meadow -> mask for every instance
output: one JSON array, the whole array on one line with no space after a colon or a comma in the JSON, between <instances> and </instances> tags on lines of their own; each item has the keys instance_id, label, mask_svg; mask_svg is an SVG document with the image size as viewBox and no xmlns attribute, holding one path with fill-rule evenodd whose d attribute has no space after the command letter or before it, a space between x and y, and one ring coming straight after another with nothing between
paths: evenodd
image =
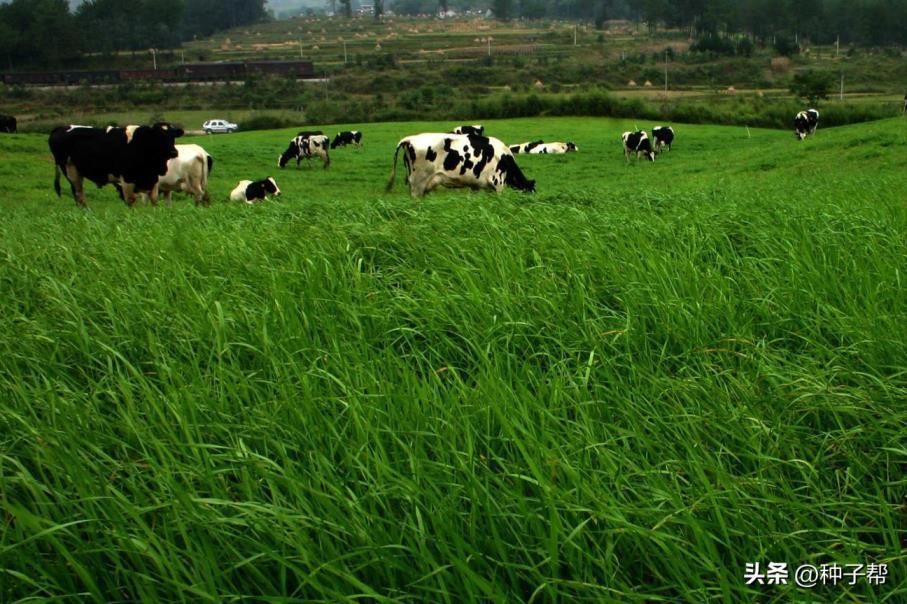
<instances>
[{"instance_id":1,"label":"meadow","mask_svg":"<svg viewBox=\"0 0 907 604\"><path fill-rule=\"evenodd\" d=\"M539 192L492 194L447 190L412 201L400 175L394 192L383 192L397 140L406 134L448 130L454 123L384 123L362 126L365 147L333 151L331 166L276 167L294 129L194 138L215 157L209 209L179 197L172 207L126 209L111 188L87 190L90 212L54 195L46 135L0 136L0 508L0 600L179 601L893 602L907 601L904 545L907 526L907 207L905 203L906 119L820 129L803 143L790 131L676 124L676 147L653 163L625 163L618 135L651 122L584 118L485 120L487 131L511 144L539 138L577 142L577 155L517 157ZM744 568L752 562L888 564L887 583L826 586L745 585ZM225 201L237 180L271 175L284 191L279 199L250 207Z\"/></svg>"}]
</instances>

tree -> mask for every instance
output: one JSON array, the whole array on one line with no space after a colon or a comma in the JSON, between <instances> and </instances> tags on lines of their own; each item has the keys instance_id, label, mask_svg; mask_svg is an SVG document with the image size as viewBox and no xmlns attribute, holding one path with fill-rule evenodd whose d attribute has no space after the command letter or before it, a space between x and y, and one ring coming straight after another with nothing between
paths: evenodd
<instances>
[{"instance_id":1,"label":"tree","mask_svg":"<svg viewBox=\"0 0 907 604\"><path fill-rule=\"evenodd\" d=\"M348 19L352 18L352 11L351 0L340 0L341 6L342 11L345 17Z\"/></svg>"},{"instance_id":2,"label":"tree","mask_svg":"<svg viewBox=\"0 0 907 604\"><path fill-rule=\"evenodd\" d=\"M0 6L0 37L5 38L0 45L8 65L24 64L45 67L56 67L79 56L80 48L79 33L76 28L66 0L14 0L8 4Z\"/></svg>"},{"instance_id":3,"label":"tree","mask_svg":"<svg viewBox=\"0 0 907 604\"><path fill-rule=\"evenodd\" d=\"M809 102L811 106L817 105L820 99L827 99L833 85L833 79L830 73L809 70L807 71L795 74L792 83L790 87L790 91L799 97Z\"/></svg>"},{"instance_id":4,"label":"tree","mask_svg":"<svg viewBox=\"0 0 907 604\"><path fill-rule=\"evenodd\" d=\"M493 0L492 9L496 19L503 21L511 20L513 8L513 0Z\"/></svg>"},{"instance_id":5,"label":"tree","mask_svg":"<svg viewBox=\"0 0 907 604\"><path fill-rule=\"evenodd\" d=\"M383 0L373 0L374 14L374 20L379 21L384 12L384 4Z\"/></svg>"}]
</instances>

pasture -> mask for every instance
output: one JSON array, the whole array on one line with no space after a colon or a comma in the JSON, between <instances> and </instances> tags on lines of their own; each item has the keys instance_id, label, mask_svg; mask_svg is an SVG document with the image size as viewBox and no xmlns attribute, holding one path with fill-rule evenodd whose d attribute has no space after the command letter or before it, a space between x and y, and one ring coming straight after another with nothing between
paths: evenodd
<instances>
[{"instance_id":1,"label":"pasture","mask_svg":"<svg viewBox=\"0 0 907 604\"><path fill-rule=\"evenodd\" d=\"M619 133L655 123L583 118L484 121L488 133L512 144L543 138L578 143L577 155L516 157L537 194L443 191L412 201L400 174L394 193L383 192L397 140L411 133L449 130L455 123L389 123L324 127L326 135L350 127L362 129L364 149L333 150L331 166L276 167L295 129L194 138L215 157L209 209L177 196L173 207L126 209L111 187L87 189L88 213L52 193L53 168L44 135L0 136L0 393L0 601L77 598L92 601L519 601L680 602L904 602L907 469L907 178L907 122L898 119L824 130L800 143L791 131L677 125L674 149L653 163L625 163ZM803 588L792 585L744 585L747 562L889 564L886 584ZM253 207L225 202L237 180L276 177L283 197Z\"/></svg>"}]
</instances>

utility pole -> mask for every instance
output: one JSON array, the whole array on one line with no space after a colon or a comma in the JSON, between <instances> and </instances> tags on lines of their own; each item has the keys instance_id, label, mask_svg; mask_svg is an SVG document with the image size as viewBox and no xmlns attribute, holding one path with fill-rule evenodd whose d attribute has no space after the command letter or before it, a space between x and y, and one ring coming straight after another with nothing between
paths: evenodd
<instances>
[{"instance_id":1,"label":"utility pole","mask_svg":"<svg viewBox=\"0 0 907 604\"><path fill-rule=\"evenodd\" d=\"M840 81L840 94L839 98L843 103L844 97L844 76L842 71Z\"/></svg>"},{"instance_id":2,"label":"utility pole","mask_svg":"<svg viewBox=\"0 0 907 604\"><path fill-rule=\"evenodd\" d=\"M579 24L575 24L574 27L574 38L573 45L577 47L578 25Z\"/></svg>"},{"instance_id":3,"label":"utility pole","mask_svg":"<svg viewBox=\"0 0 907 604\"><path fill-rule=\"evenodd\" d=\"M301 39L298 42L300 57L302 59L304 58L303 51L303 47Z\"/></svg>"},{"instance_id":4,"label":"utility pole","mask_svg":"<svg viewBox=\"0 0 907 604\"><path fill-rule=\"evenodd\" d=\"M157 68L156 53L156 49L151 47L150 51L152 55L153 59L153 68L156 72Z\"/></svg>"},{"instance_id":5,"label":"utility pole","mask_svg":"<svg viewBox=\"0 0 907 604\"><path fill-rule=\"evenodd\" d=\"M665 100L667 100L668 94L668 53L666 48L665 53L665 69L664 86Z\"/></svg>"},{"instance_id":6,"label":"utility pole","mask_svg":"<svg viewBox=\"0 0 907 604\"><path fill-rule=\"evenodd\" d=\"M345 40L343 41L344 61L345 66L348 62L347 48L347 44Z\"/></svg>"},{"instance_id":7,"label":"utility pole","mask_svg":"<svg viewBox=\"0 0 907 604\"><path fill-rule=\"evenodd\" d=\"M836 40L835 47L836 47L835 54L835 58L838 58L839 50L840 35L836 36Z\"/></svg>"},{"instance_id":8,"label":"utility pole","mask_svg":"<svg viewBox=\"0 0 907 604\"><path fill-rule=\"evenodd\" d=\"M492 56L491 45L491 39L490 35L487 39L487 45L488 43L487 51L488 57L491 57Z\"/></svg>"}]
</instances>

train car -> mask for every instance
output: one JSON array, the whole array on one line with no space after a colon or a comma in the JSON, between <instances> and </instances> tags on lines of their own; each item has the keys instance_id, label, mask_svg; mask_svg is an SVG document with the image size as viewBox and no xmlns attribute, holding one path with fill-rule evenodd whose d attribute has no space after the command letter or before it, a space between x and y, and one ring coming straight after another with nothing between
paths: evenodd
<instances>
[{"instance_id":1,"label":"train car","mask_svg":"<svg viewBox=\"0 0 907 604\"><path fill-rule=\"evenodd\" d=\"M120 82L120 72L116 70L92 70L90 71L83 71L61 72L62 79L64 84L75 85L88 84L92 85L107 84L115 84Z\"/></svg>"},{"instance_id":2,"label":"train car","mask_svg":"<svg viewBox=\"0 0 907 604\"><path fill-rule=\"evenodd\" d=\"M164 81L173 81L179 79L178 74L176 69L131 69L119 71L120 80L124 82Z\"/></svg>"},{"instance_id":3,"label":"train car","mask_svg":"<svg viewBox=\"0 0 907 604\"><path fill-rule=\"evenodd\" d=\"M256 75L263 74L297 78L297 79L314 77L314 67L312 62L308 60L293 60L279 61L275 60L273 61L250 61L246 62L246 71L247 75Z\"/></svg>"},{"instance_id":4,"label":"train car","mask_svg":"<svg viewBox=\"0 0 907 604\"><path fill-rule=\"evenodd\" d=\"M245 75L245 67L243 63L235 62L225 62L223 63L205 63L185 64L180 66L177 70L178 78L185 81L215 81L242 80Z\"/></svg>"},{"instance_id":5,"label":"train car","mask_svg":"<svg viewBox=\"0 0 907 604\"><path fill-rule=\"evenodd\" d=\"M38 86L45 85L59 85L65 83L64 72L14 72L12 73L7 73L3 75L3 82L8 85Z\"/></svg>"}]
</instances>

